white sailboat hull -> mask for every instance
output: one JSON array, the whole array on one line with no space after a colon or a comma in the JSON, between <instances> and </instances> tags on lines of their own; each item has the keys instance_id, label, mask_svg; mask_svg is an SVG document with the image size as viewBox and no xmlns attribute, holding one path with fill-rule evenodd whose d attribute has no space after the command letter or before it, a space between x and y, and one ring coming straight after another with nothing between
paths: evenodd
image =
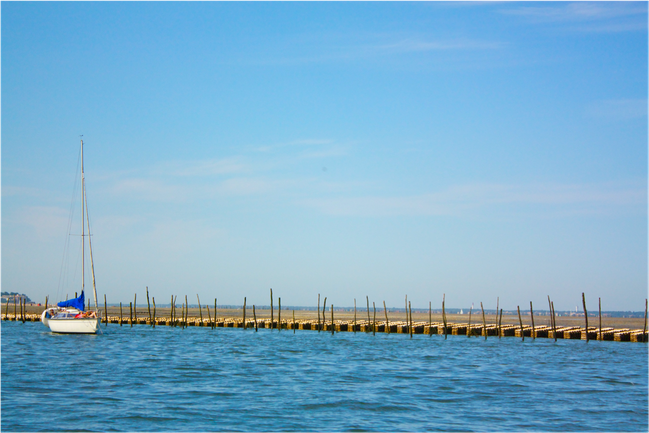
<instances>
[{"instance_id":1,"label":"white sailboat hull","mask_svg":"<svg viewBox=\"0 0 649 433\"><path fill-rule=\"evenodd\" d=\"M51 318L47 320L47 324L52 332L66 334L96 334L99 328L99 318L69 318L61 319Z\"/></svg>"}]
</instances>

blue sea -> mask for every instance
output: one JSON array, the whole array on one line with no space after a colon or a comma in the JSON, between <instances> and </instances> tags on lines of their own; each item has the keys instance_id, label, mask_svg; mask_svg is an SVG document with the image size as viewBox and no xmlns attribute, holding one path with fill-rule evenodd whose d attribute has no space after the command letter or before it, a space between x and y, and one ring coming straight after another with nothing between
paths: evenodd
<instances>
[{"instance_id":1,"label":"blue sea","mask_svg":"<svg viewBox=\"0 0 649 433\"><path fill-rule=\"evenodd\" d=\"M412 339L402 334L329 333L310 331L245 330L236 328L185 328L102 325L102 335L55 335L40 323L1 322L1 431L557 431L648 431L648 348L647 344L595 341L504 338L469 338L465 336L415 335Z\"/></svg>"}]
</instances>

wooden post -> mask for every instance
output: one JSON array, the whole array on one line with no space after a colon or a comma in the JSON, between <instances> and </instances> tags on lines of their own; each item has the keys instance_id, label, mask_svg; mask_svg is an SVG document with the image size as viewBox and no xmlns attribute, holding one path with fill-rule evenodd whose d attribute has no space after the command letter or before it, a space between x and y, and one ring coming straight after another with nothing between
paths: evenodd
<instances>
[{"instance_id":1,"label":"wooden post","mask_svg":"<svg viewBox=\"0 0 649 433\"><path fill-rule=\"evenodd\" d=\"M154 307L152 318L152 327L155 328L156 322L156 308L155 299L153 296L152 299Z\"/></svg>"},{"instance_id":2,"label":"wooden post","mask_svg":"<svg viewBox=\"0 0 649 433\"><path fill-rule=\"evenodd\" d=\"M356 333L357 320L356 307L356 300L354 297L354 333Z\"/></svg>"},{"instance_id":3,"label":"wooden post","mask_svg":"<svg viewBox=\"0 0 649 433\"><path fill-rule=\"evenodd\" d=\"M375 302L373 302L373 335L375 335L376 331L376 311Z\"/></svg>"},{"instance_id":4,"label":"wooden post","mask_svg":"<svg viewBox=\"0 0 649 433\"><path fill-rule=\"evenodd\" d=\"M217 298L215 298L214 310L215 312L214 327L216 327L217 315Z\"/></svg>"},{"instance_id":5,"label":"wooden post","mask_svg":"<svg viewBox=\"0 0 649 433\"><path fill-rule=\"evenodd\" d=\"M119 321L121 327L123 324L123 317L122 306L122 302L120 302L120 319Z\"/></svg>"},{"instance_id":6,"label":"wooden post","mask_svg":"<svg viewBox=\"0 0 649 433\"><path fill-rule=\"evenodd\" d=\"M557 341L556 324L556 319L554 306L553 302L551 302L552 318L552 324L555 342Z\"/></svg>"},{"instance_id":7,"label":"wooden post","mask_svg":"<svg viewBox=\"0 0 649 433\"><path fill-rule=\"evenodd\" d=\"M134 319L137 320L136 299L136 293L135 296L133 304L134 315Z\"/></svg>"},{"instance_id":8,"label":"wooden post","mask_svg":"<svg viewBox=\"0 0 649 433\"><path fill-rule=\"evenodd\" d=\"M25 319L25 313L24 313L26 305L26 301L21 295L20 302L20 310L21 320L24 325Z\"/></svg>"},{"instance_id":9,"label":"wooden post","mask_svg":"<svg viewBox=\"0 0 649 433\"><path fill-rule=\"evenodd\" d=\"M472 313L473 303L472 303L470 308L469 321L467 332L467 338L470 338L471 332L471 323Z\"/></svg>"},{"instance_id":10,"label":"wooden post","mask_svg":"<svg viewBox=\"0 0 649 433\"><path fill-rule=\"evenodd\" d=\"M107 305L106 294L104 294L105 308L105 316L106 324L105 326L107 327L108 322Z\"/></svg>"},{"instance_id":11,"label":"wooden post","mask_svg":"<svg viewBox=\"0 0 649 433\"><path fill-rule=\"evenodd\" d=\"M48 307L48 296L46 296L45 307L46 311ZM7 303L8 305L8 302Z\"/></svg>"},{"instance_id":12,"label":"wooden post","mask_svg":"<svg viewBox=\"0 0 649 433\"><path fill-rule=\"evenodd\" d=\"M409 323L408 305L407 295L405 295L405 304L406 322L407 327Z\"/></svg>"},{"instance_id":13,"label":"wooden post","mask_svg":"<svg viewBox=\"0 0 649 433\"><path fill-rule=\"evenodd\" d=\"M318 331L319 333L321 329L320 312L320 293L319 295L318 293L317 315L318 313Z\"/></svg>"},{"instance_id":14,"label":"wooden post","mask_svg":"<svg viewBox=\"0 0 649 433\"><path fill-rule=\"evenodd\" d=\"M185 295L185 301L186 299L185 306L185 314L184 327L187 327L188 325L188 304L187 295Z\"/></svg>"},{"instance_id":15,"label":"wooden post","mask_svg":"<svg viewBox=\"0 0 649 433\"><path fill-rule=\"evenodd\" d=\"M199 313L200 321L201 326L203 326L202 309L198 293L197 295L197 300L199 309ZM244 318L245 320L245 317Z\"/></svg>"},{"instance_id":16,"label":"wooden post","mask_svg":"<svg viewBox=\"0 0 649 433\"><path fill-rule=\"evenodd\" d=\"M647 300L645 297L644 304L644 328L642 331L642 341L643 343L647 341L646 340L645 335L647 335Z\"/></svg>"},{"instance_id":17,"label":"wooden post","mask_svg":"<svg viewBox=\"0 0 649 433\"><path fill-rule=\"evenodd\" d=\"M14 295L14 316L13 320L16 321L18 320L17 309L17 302L16 295Z\"/></svg>"},{"instance_id":18,"label":"wooden post","mask_svg":"<svg viewBox=\"0 0 649 433\"><path fill-rule=\"evenodd\" d=\"M206 305L208 315L208 319L209 325L211 328L212 329L214 329L213 323L211 319L211 315L209 307L209 305Z\"/></svg>"},{"instance_id":19,"label":"wooden post","mask_svg":"<svg viewBox=\"0 0 649 433\"><path fill-rule=\"evenodd\" d=\"M296 333L296 329L295 316L295 310L292 310L293 314L293 326L294 334Z\"/></svg>"},{"instance_id":20,"label":"wooden post","mask_svg":"<svg viewBox=\"0 0 649 433\"><path fill-rule=\"evenodd\" d=\"M481 304L482 313L483 321L483 330L485 338L486 341L487 339L487 334L488 334L486 326L486 320L483 305L482 301Z\"/></svg>"},{"instance_id":21,"label":"wooden post","mask_svg":"<svg viewBox=\"0 0 649 433\"><path fill-rule=\"evenodd\" d=\"M133 325L133 306L131 302L130 304L130 317L129 315L130 324L131 328Z\"/></svg>"},{"instance_id":22,"label":"wooden post","mask_svg":"<svg viewBox=\"0 0 649 433\"><path fill-rule=\"evenodd\" d=\"M442 310L443 314L443 321L444 331L444 335L445 341L447 338L447 324L445 312L445 294L443 294Z\"/></svg>"},{"instance_id":23,"label":"wooden post","mask_svg":"<svg viewBox=\"0 0 649 433\"><path fill-rule=\"evenodd\" d=\"M277 324L278 331L281 331L281 297L278 297L278 326Z\"/></svg>"},{"instance_id":24,"label":"wooden post","mask_svg":"<svg viewBox=\"0 0 649 433\"><path fill-rule=\"evenodd\" d=\"M499 316L499 320L498 329L499 339L501 338L502 328L502 314L503 310L501 309L500 308Z\"/></svg>"},{"instance_id":25,"label":"wooden post","mask_svg":"<svg viewBox=\"0 0 649 433\"><path fill-rule=\"evenodd\" d=\"M496 317L495 317L499 335L500 335L500 330L498 326L498 322L499 306L499 297L497 297L497 307L495 313L496 313Z\"/></svg>"},{"instance_id":26,"label":"wooden post","mask_svg":"<svg viewBox=\"0 0 649 433\"><path fill-rule=\"evenodd\" d=\"M270 290L270 299L271 317L271 330L273 329L274 325L274 317L273 306L273 302L272 287Z\"/></svg>"},{"instance_id":27,"label":"wooden post","mask_svg":"<svg viewBox=\"0 0 649 433\"><path fill-rule=\"evenodd\" d=\"M520 308L521 307L517 306L519 319L521 333L522 339L523 342L524 340L524 332L523 327L522 320L520 312Z\"/></svg>"},{"instance_id":28,"label":"wooden post","mask_svg":"<svg viewBox=\"0 0 649 433\"><path fill-rule=\"evenodd\" d=\"M530 301L530 311L532 326L532 336L534 340L535 338L535 329L533 312L533 308L532 301Z\"/></svg>"},{"instance_id":29,"label":"wooden post","mask_svg":"<svg viewBox=\"0 0 649 433\"><path fill-rule=\"evenodd\" d=\"M332 303L331 305L331 323L332 321L331 332L333 336L335 331L334 318L334 307Z\"/></svg>"},{"instance_id":30,"label":"wooden post","mask_svg":"<svg viewBox=\"0 0 649 433\"><path fill-rule=\"evenodd\" d=\"M8 314L9 300L7 297L7 300L5 308L5 315L4 319L5 321L8 320ZM47 296L46 299L46 308L45 308L47 311Z\"/></svg>"},{"instance_id":31,"label":"wooden post","mask_svg":"<svg viewBox=\"0 0 649 433\"><path fill-rule=\"evenodd\" d=\"M602 323L601 304L601 296L599 299L599 339L601 342L602 338Z\"/></svg>"},{"instance_id":32,"label":"wooden post","mask_svg":"<svg viewBox=\"0 0 649 433\"><path fill-rule=\"evenodd\" d=\"M554 329L553 310L552 305L549 294L548 296L549 311L550 319L550 325L552 328L554 333ZM556 335L554 336L556 337ZM555 339L556 342L556 338Z\"/></svg>"},{"instance_id":33,"label":"wooden post","mask_svg":"<svg viewBox=\"0 0 649 433\"><path fill-rule=\"evenodd\" d=\"M148 311L150 322L152 322L153 321L151 313L150 305L149 296L148 286L146 286L146 290L147 300Z\"/></svg>"},{"instance_id":34,"label":"wooden post","mask_svg":"<svg viewBox=\"0 0 649 433\"><path fill-rule=\"evenodd\" d=\"M589 342L588 325L588 316L586 306L585 296L584 292L582 292L583 310L584 308L585 323L586 341Z\"/></svg>"},{"instance_id":35,"label":"wooden post","mask_svg":"<svg viewBox=\"0 0 649 433\"><path fill-rule=\"evenodd\" d=\"M409 310L409 325L410 337L412 340L413 336L413 326L412 313L411 304L409 300L408 304Z\"/></svg>"},{"instance_id":36,"label":"wooden post","mask_svg":"<svg viewBox=\"0 0 649 433\"><path fill-rule=\"evenodd\" d=\"M258 330L258 325L256 317L255 306L253 303L253 316L254 320L255 332L259 331Z\"/></svg>"},{"instance_id":37,"label":"wooden post","mask_svg":"<svg viewBox=\"0 0 649 433\"><path fill-rule=\"evenodd\" d=\"M368 326L371 322L370 318L369 303L369 298L370 297L366 296L367 304L367 310L368 322Z\"/></svg>"},{"instance_id":38,"label":"wooden post","mask_svg":"<svg viewBox=\"0 0 649 433\"><path fill-rule=\"evenodd\" d=\"M246 297L244 297L243 310L243 327L245 331L247 327L246 324Z\"/></svg>"},{"instance_id":39,"label":"wooden post","mask_svg":"<svg viewBox=\"0 0 649 433\"><path fill-rule=\"evenodd\" d=\"M326 304L327 297L324 298L322 314L323 330L326 330L326 318L325 314Z\"/></svg>"},{"instance_id":40,"label":"wooden post","mask_svg":"<svg viewBox=\"0 0 649 433\"><path fill-rule=\"evenodd\" d=\"M385 317L386 319L386 331L389 335L390 332L390 329L388 317L387 310L386 306L385 301L383 301Z\"/></svg>"}]
</instances>

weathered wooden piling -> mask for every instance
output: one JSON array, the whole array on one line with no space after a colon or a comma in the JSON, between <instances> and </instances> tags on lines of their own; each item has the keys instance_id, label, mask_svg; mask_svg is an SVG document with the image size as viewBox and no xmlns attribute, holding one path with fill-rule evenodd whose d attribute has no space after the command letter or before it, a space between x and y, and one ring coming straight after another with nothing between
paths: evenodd
<instances>
[{"instance_id":1,"label":"weathered wooden piling","mask_svg":"<svg viewBox=\"0 0 649 433\"><path fill-rule=\"evenodd\" d=\"M133 325L133 307L132 303L128 303L130 304L130 313L129 318L131 328Z\"/></svg>"},{"instance_id":2,"label":"weathered wooden piling","mask_svg":"<svg viewBox=\"0 0 649 433\"><path fill-rule=\"evenodd\" d=\"M517 307L519 320L520 326L520 331L522 339L523 342L524 340L524 336L522 320L520 311L520 307L518 305Z\"/></svg>"},{"instance_id":3,"label":"weathered wooden piling","mask_svg":"<svg viewBox=\"0 0 649 433\"><path fill-rule=\"evenodd\" d=\"M148 308L149 320L152 321L152 318L150 304L149 295L148 286L146 286L147 305Z\"/></svg>"},{"instance_id":4,"label":"weathered wooden piling","mask_svg":"<svg viewBox=\"0 0 649 433\"><path fill-rule=\"evenodd\" d=\"M535 339L536 337L535 332L535 328L533 312L533 308L532 301L530 301L530 311L532 327L532 338Z\"/></svg>"},{"instance_id":5,"label":"weathered wooden piling","mask_svg":"<svg viewBox=\"0 0 649 433\"><path fill-rule=\"evenodd\" d=\"M502 315L503 311L501 308L499 314L498 328L498 332L499 340L502 334Z\"/></svg>"},{"instance_id":6,"label":"weathered wooden piling","mask_svg":"<svg viewBox=\"0 0 649 433\"><path fill-rule=\"evenodd\" d=\"M443 294L442 311L443 317L444 331L444 335L445 341L447 338L447 323L445 311L445 294Z\"/></svg>"},{"instance_id":7,"label":"weathered wooden piling","mask_svg":"<svg viewBox=\"0 0 649 433\"><path fill-rule=\"evenodd\" d=\"M486 321L483 305L482 301L481 303L480 302L481 306L483 321L483 331L485 339L486 341L487 339L487 333L488 335Z\"/></svg>"},{"instance_id":8,"label":"weathered wooden piling","mask_svg":"<svg viewBox=\"0 0 649 433\"><path fill-rule=\"evenodd\" d=\"M390 328L387 311L386 305L385 301L383 301L385 317L386 319L386 328L388 335L390 332Z\"/></svg>"},{"instance_id":9,"label":"weathered wooden piling","mask_svg":"<svg viewBox=\"0 0 649 433\"><path fill-rule=\"evenodd\" d=\"M278 331L281 331L282 326L281 317L281 297L278 297L278 323L277 325Z\"/></svg>"},{"instance_id":10,"label":"weathered wooden piling","mask_svg":"<svg viewBox=\"0 0 649 433\"><path fill-rule=\"evenodd\" d=\"M272 287L270 290L270 300L271 318L271 331L273 327L274 318L273 307L273 300Z\"/></svg>"},{"instance_id":11,"label":"weathered wooden piling","mask_svg":"<svg viewBox=\"0 0 649 433\"><path fill-rule=\"evenodd\" d=\"M106 325L105 325L107 328L108 321L107 304L106 294L104 294L105 308L105 319ZM47 310L47 305L46 308Z\"/></svg>"},{"instance_id":12,"label":"weathered wooden piling","mask_svg":"<svg viewBox=\"0 0 649 433\"><path fill-rule=\"evenodd\" d=\"M331 332L333 336L335 331L334 313L334 307L332 303L331 306L331 321L332 323L331 328Z\"/></svg>"},{"instance_id":13,"label":"weathered wooden piling","mask_svg":"<svg viewBox=\"0 0 649 433\"><path fill-rule=\"evenodd\" d=\"M376 333L376 311L375 302L373 302L373 323L372 327L373 331L373 335L377 334Z\"/></svg>"},{"instance_id":14,"label":"weathered wooden piling","mask_svg":"<svg viewBox=\"0 0 649 433\"><path fill-rule=\"evenodd\" d=\"M246 297L244 297L243 310L243 327L245 331L247 329L246 316Z\"/></svg>"},{"instance_id":15,"label":"weathered wooden piling","mask_svg":"<svg viewBox=\"0 0 649 433\"><path fill-rule=\"evenodd\" d=\"M152 327L155 328L156 324L156 309L155 298L153 297L152 299L154 307L153 311L152 320Z\"/></svg>"},{"instance_id":16,"label":"weathered wooden piling","mask_svg":"<svg viewBox=\"0 0 649 433\"><path fill-rule=\"evenodd\" d=\"M588 330L588 315L586 307L585 294L586 293L582 292L582 297L584 313L585 321L585 329ZM589 342L589 339L588 332L586 332L586 342Z\"/></svg>"},{"instance_id":17,"label":"weathered wooden piling","mask_svg":"<svg viewBox=\"0 0 649 433\"><path fill-rule=\"evenodd\" d=\"M197 300L199 309L199 313L200 323L202 327L203 325L202 309L199 296L197 293ZM244 307L245 305L245 297L244 299ZM245 308L244 309L245 311ZM245 323L245 320L244 321Z\"/></svg>"},{"instance_id":18,"label":"weathered wooden piling","mask_svg":"<svg viewBox=\"0 0 649 433\"><path fill-rule=\"evenodd\" d=\"M253 316L254 320L255 332L259 331L258 330L258 324L256 316L255 307L254 303L253 305Z\"/></svg>"},{"instance_id":19,"label":"weathered wooden piling","mask_svg":"<svg viewBox=\"0 0 649 433\"><path fill-rule=\"evenodd\" d=\"M411 340L413 336L413 326L412 313L411 304L412 303L408 302L409 312L409 328L410 336Z\"/></svg>"}]
</instances>

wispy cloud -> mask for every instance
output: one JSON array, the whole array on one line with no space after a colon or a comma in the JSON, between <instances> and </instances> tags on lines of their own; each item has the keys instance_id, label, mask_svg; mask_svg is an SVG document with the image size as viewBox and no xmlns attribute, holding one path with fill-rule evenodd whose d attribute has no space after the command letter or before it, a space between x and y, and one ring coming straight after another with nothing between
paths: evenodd
<instances>
[{"instance_id":1,"label":"wispy cloud","mask_svg":"<svg viewBox=\"0 0 649 433\"><path fill-rule=\"evenodd\" d=\"M647 2L586 2L560 3L549 3L542 6L521 6L502 8L499 13L525 18L531 22L569 24L573 30L600 32L613 32L642 30L647 28Z\"/></svg>"},{"instance_id":2,"label":"wispy cloud","mask_svg":"<svg viewBox=\"0 0 649 433\"><path fill-rule=\"evenodd\" d=\"M647 187L640 185L562 185L558 184L521 186L517 185L487 184L454 186L442 191L412 196L390 197L370 196L326 198L305 200L303 204L320 210L325 213L333 215L368 216L425 215L429 216L442 215L462 216L477 210L507 208L512 205L524 206L533 205L545 207L550 211L559 209L590 213L602 213L621 206L646 205Z\"/></svg>"}]
</instances>

